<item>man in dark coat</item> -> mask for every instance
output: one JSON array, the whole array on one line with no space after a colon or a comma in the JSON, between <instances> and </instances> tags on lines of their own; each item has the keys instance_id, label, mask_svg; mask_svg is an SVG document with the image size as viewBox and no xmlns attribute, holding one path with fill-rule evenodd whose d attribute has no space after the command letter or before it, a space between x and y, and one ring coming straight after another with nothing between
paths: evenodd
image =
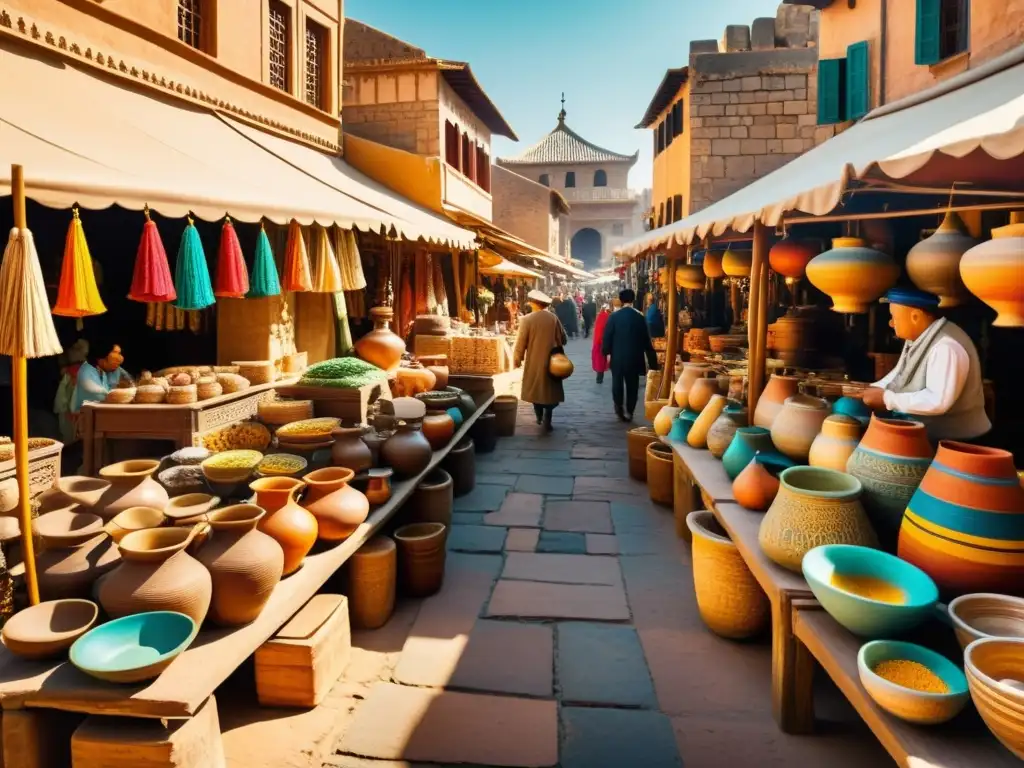
<instances>
[{"instance_id":1,"label":"man in dark coat","mask_svg":"<svg viewBox=\"0 0 1024 768\"><path fill-rule=\"evenodd\" d=\"M597 314L597 305L594 299L593 295L588 295L581 311L584 330L584 337L589 339L590 331L594 324Z\"/></svg>"},{"instance_id":2,"label":"man in dark coat","mask_svg":"<svg viewBox=\"0 0 1024 768\"><path fill-rule=\"evenodd\" d=\"M577 313L576 303L573 299L563 294L554 301L554 311L556 315L561 322L565 331L570 338L574 338L578 332Z\"/></svg>"},{"instance_id":3,"label":"man in dark coat","mask_svg":"<svg viewBox=\"0 0 1024 768\"><path fill-rule=\"evenodd\" d=\"M625 289L618 294L623 307L612 313L605 328L602 349L603 354L610 357L610 366L612 374L612 391L616 415L623 421L631 421L638 397L639 379L645 374L648 367L657 368L657 356L652 344L644 316L634 308L635 294L632 289Z\"/></svg>"}]
</instances>

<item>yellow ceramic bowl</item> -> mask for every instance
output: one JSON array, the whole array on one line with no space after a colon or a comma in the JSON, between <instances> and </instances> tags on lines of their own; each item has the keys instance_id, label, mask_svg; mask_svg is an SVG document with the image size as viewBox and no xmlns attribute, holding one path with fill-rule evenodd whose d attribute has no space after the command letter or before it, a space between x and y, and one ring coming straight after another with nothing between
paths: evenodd
<instances>
[{"instance_id":1,"label":"yellow ceramic bowl","mask_svg":"<svg viewBox=\"0 0 1024 768\"><path fill-rule=\"evenodd\" d=\"M968 683L960 668L940 654L916 644L898 641L876 640L863 645L858 654L858 670L860 681L869 695L879 707L896 717L920 725L931 725L943 723L955 717L966 705L968 698ZM944 694L921 691L897 684L878 675L873 670L879 663L890 660L902 660L916 662L924 666L941 679L948 689Z\"/></svg>"},{"instance_id":2,"label":"yellow ceramic bowl","mask_svg":"<svg viewBox=\"0 0 1024 768\"><path fill-rule=\"evenodd\" d=\"M987 726L1000 742L1020 759L1024 760L1024 692L1001 683L1005 679L1024 681L1024 639L994 638L984 638L972 642L965 651L964 659L971 696L979 713Z\"/></svg>"},{"instance_id":3,"label":"yellow ceramic bowl","mask_svg":"<svg viewBox=\"0 0 1024 768\"><path fill-rule=\"evenodd\" d=\"M201 465L204 475L209 481L219 483L240 483L248 479L263 458L263 454L254 450L233 450L218 453L203 461Z\"/></svg>"}]
</instances>

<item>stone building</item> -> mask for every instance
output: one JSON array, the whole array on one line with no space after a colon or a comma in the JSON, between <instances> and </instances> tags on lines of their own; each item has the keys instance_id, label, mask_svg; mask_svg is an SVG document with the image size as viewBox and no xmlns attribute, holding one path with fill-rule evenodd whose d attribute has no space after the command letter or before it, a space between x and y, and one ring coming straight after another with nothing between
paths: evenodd
<instances>
[{"instance_id":1,"label":"stone building","mask_svg":"<svg viewBox=\"0 0 1024 768\"><path fill-rule=\"evenodd\" d=\"M492 169L493 221L495 225L511 233L531 245L550 254L568 257L570 248L570 207L561 193L496 164Z\"/></svg>"},{"instance_id":2,"label":"stone building","mask_svg":"<svg viewBox=\"0 0 1024 768\"><path fill-rule=\"evenodd\" d=\"M636 162L639 153L624 155L598 146L582 138L567 125L564 101L556 126L549 134L517 156L497 159L497 164L531 180L558 190L572 207L569 218L570 250L573 258L581 260L588 270L611 264L615 247L642 231L637 210L637 195L628 188L628 173Z\"/></svg>"}]
</instances>

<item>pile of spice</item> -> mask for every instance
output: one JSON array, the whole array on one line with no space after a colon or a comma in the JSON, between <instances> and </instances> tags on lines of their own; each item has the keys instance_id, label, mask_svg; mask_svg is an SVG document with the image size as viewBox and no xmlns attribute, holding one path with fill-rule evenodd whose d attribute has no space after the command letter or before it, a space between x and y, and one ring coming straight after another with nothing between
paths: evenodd
<instances>
[{"instance_id":1,"label":"pile of spice","mask_svg":"<svg viewBox=\"0 0 1024 768\"><path fill-rule=\"evenodd\" d=\"M949 688L941 678L921 663L908 660L894 659L880 662L871 670L880 677L894 684L917 691L927 693L944 694L949 692Z\"/></svg>"},{"instance_id":2,"label":"pile of spice","mask_svg":"<svg viewBox=\"0 0 1024 768\"><path fill-rule=\"evenodd\" d=\"M906 595L902 589L889 582L879 578L871 576L851 574L843 574L836 571L831 576L830 583L833 587L860 597L886 603L899 604L906 603Z\"/></svg>"}]
</instances>

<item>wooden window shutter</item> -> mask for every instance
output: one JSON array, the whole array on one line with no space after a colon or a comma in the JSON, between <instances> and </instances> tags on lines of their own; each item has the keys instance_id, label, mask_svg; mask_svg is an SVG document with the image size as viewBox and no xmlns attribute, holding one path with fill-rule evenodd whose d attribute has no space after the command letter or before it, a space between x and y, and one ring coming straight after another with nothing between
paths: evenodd
<instances>
[{"instance_id":1,"label":"wooden window shutter","mask_svg":"<svg viewBox=\"0 0 1024 768\"><path fill-rule=\"evenodd\" d=\"M823 125L842 122L844 102L843 98L845 67L845 59L820 59L818 65L818 124Z\"/></svg>"},{"instance_id":2,"label":"wooden window shutter","mask_svg":"<svg viewBox=\"0 0 1024 768\"><path fill-rule=\"evenodd\" d=\"M936 63L941 60L941 12L942 0L916 0L916 27L915 50L915 63L919 65L928 65Z\"/></svg>"},{"instance_id":3,"label":"wooden window shutter","mask_svg":"<svg viewBox=\"0 0 1024 768\"><path fill-rule=\"evenodd\" d=\"M867 40L850 45L847 50L846 71L846 100L845 119L850 120L856 120L867 114L870 110L870 50Z\"/></svg>"},{"instance_id":4,"label":"wooden window shutter","mask_svg":"<svg viewBox=\"0 0 1024 768\"><path fill-rule=\"evenodd\" d=\"M674 123L676 135L681 135L684 131L683 116L684 118L683 102L679 101L674 105L675 117L675 123Z\"/></svg>"}]
</instances>

